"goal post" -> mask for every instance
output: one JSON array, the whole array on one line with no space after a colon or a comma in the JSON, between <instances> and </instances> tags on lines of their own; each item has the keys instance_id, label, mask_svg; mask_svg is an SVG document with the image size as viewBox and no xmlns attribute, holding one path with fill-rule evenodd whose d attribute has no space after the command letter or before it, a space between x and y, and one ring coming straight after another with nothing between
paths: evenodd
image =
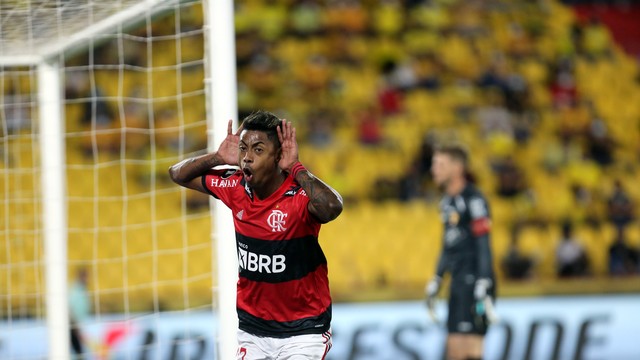
<instances>
[{"instance_id":1,"label":"goal post","mask_svg":"<svg viewBox=\"0 0 640 360\"><path fill-rule=\"evenodd\" d=\"M169 305L170 312L189 314L212 306L217 315L215 350L218 360L235 358L237 325L236 306L237 260L232 219L229 209L209 199L208 218L211 233L199 243L192 224L203 224L204 212L191 209L189 191L163 183L167 165L197 153L194 145L202 134L208 151L215 150L225 137L229 118L238 124L233 0L120 0L116 2L90 2L75 0L53 3L29 0L3 4L0 13L0 109L2 122L0 184L6 196L0 218L3 223L0 265L0 283L0 318L7 319L9 333L18 319L34 316L46 325L47 359L70 359L69 288L71 269L85 267L91 272L91 300L97 322L112 323L109 311L121 311L125 320L132 315L149 319L159 328L167 289L180 289L181 305ZM28 100L30 128L9 131L6 99L14 89L5 85L11 77L30 84L24 88L34 100ZM115 63L97 63L93 55L102 43L116 43ZM152 294L151 314L134 313L144 306L129 303L140 294ZM185 29L180 28L181 10L198 8L196 19ZM130 44L147 49L136 65L126 62ZM202 280L208 280L211 297L208 306L194 299L193 292L204 293ZM155 29L155 18L175 17L172 32ZM110 108L115 125L103 127L99 124L101 107ZM200 58L185 60L193 51L188 46L201 37L203 42ZM89 93L88 97L66 98L71 83ZM32 217L28 236L15 240L24 218ZM179 211L163 210L166 199L179 202ZM211 256L206 275L202 271L203 248ZM76 54L88 59L86 64L70 64L68 59ZM38 179L27 185L15 185L29 173ZM141 348L160 348L167 340L157 339ZM34 204L20 213L11 210L26 201ZM90 343L91 351L102 354L106 345ZM89 119L83 126L73 122L85 111ZM11 279L22 276L35 279L20 285ZM13 313L16 301L21 302L21 314ZM12 344L4 344L10 352L0 354L11 359ZM142 109L140 114L129 115L129 107ZM30 147L30 153L14 151L18 147ZM161 143L174 144L170 150L161 149ZM13 159L31 156L28 162ZM164 269L175 260L175 269ZM120 297L121 304L107 305ZM16 190L21 186L31 186L26 191ZM28 266L28 275L18 275ZM131 184L141 178L144 185ZM69 152L72 146L83 150Z\"/></svg>"},{"instance_id":2,"label":"goal post","mask_svg":"<svg viewBox=\"0 0 640 360\"><path fill-rule=\"evenodd\" d=\"M211 109L207 112L212 113L210 127L213 131L213 141L209 141L209 151L213 151L226 138L228 120L234 120L235 130L238 123L235 41L233 0L205 0L205 14L206 35L209 39L208 44L206 68L208 74L206 82L210 95L207 104ZM231 211L218 201L211 199L215 233L214 235L216 267L218 290L218 314L219 328L224 330L219 333L219 353L220 359L233 359L237 349L237 332L231 329L238 329L238 321L236 313L236 286L238 279L238 266L235 245L230 234L234 234Z\"/></svg>"},{"instance_id":3,"label":"goal post","mask_svg":"<svg viewBox=\"0 0 640 360\"><path fill-rule=\"evenodd\" d=\"M67 228L66 189L64 125L62 109L62 83L60 77L60 71L57 63L44 60L37 64L38 98L40 134L41 174L40 178L42 199L43 234L46 282L46 306L49 352L50 359L69 359L69 323L67 281Z\"/></svg>"}]
</instances>

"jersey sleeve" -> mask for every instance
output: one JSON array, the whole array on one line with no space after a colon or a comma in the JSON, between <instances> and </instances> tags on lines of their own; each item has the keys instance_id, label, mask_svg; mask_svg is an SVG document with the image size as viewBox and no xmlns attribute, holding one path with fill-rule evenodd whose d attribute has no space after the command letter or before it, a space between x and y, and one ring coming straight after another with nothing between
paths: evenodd
<instances>
[{"instance_id":1,"label":"jersey sleeve","mask_svg":"<svg viewBox=\"0 0 640 360\"><path fill-rule=\"evenodd\" d=\"M237 188L242 186L241 181L242 177L236 169L224 169L222 170L212 170L202 176L202 184L209 194L223 202L227 207L231 208L233 195L237 190Z\"/></svg>"},{"instance_id":2,"label":"jersey sleeve","mask_svg":"<svg viewBox=\"0 0 640 360\"><path fill-rule=\"evenodd\" d=\"M491 222L488 204L484 198L480 196L472 196L469 201L469 210L471 218L471 231L476 241L478 261L477 262L477 274L478 278L489 279L493 278L492 261L492 255L490 247L490 238Z\"/></svg>"},{"instance_id":3,"label":"jersey sleeve","mask_svg":"<svg viewBox=\"0 0 640 360\"><path fill-rule=\"evenodd\" d=\"M471 218L471 228L472 234L476 237L480 237L489 234L491 229L491 222L489 208L487 203L485 199L478 196L473 196L469 201L469 210Z\"/></svg>"}]
</instances>

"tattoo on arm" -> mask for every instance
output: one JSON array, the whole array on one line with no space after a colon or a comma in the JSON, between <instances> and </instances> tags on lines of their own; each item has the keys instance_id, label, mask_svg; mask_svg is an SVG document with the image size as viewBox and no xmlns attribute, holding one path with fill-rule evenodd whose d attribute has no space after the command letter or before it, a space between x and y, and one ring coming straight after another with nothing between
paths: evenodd
<instances>
[{"instance_id":1,"label":"tattoo on arm","mask_svg":"<svg viewBox=\"0 0 640 360\"><path fill-rule=\"evenodd\" d=\"M215 153L212 153L186 159L172 166L169 170L171 179L178 184L183 185L196 178L203 175L212 168L218 165L222 165Z\"/></svg>"},{"instance_id":2,"label":"tattoo on arm","mask_svg":"<svg viewBox=\"0 0 640 360\"><path fill-rule=\"evenodd\" d=\"M296 179L298 182L306 192L310 200L309 206L309 210L321 223L326 223L335 219L342 212L343 204L342 198L338 192L319 179L309 172L305 170L298 173Z\"/></svg>"}]
</instances>

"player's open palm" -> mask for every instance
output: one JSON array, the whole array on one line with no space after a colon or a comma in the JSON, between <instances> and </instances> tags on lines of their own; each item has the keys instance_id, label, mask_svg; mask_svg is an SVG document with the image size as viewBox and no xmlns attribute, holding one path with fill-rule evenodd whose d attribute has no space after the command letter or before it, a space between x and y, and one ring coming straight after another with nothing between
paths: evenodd
<instances>
[{"instance_id":1,"label":"player's open palm","mask_svg":"<svg viewBox=\"0 0 640 360\"><path fill-rule=\"evenodd\" d=\"M278 135L281 145L281 156L278 165L282 170L289 172L293 166L298 162L298 147L296 139L296 129L292 125L290 121L282 120L282 124L277 129Z\"/></svg>"},{"instance_id":2,"label":"player's open palm","mask_svg":"<svg viewBox=\"0 0 640 360\"><path fill-rule=\"evenodd\" d=\"M238 165L239 157L239 145L240 133L242 129L242 125L235 134L232 131L232 120L229 120L228 125L228 129L226 137L220 145L218 149L217 154L224 163L230 165Z\"/></svg>"}]
</instances>

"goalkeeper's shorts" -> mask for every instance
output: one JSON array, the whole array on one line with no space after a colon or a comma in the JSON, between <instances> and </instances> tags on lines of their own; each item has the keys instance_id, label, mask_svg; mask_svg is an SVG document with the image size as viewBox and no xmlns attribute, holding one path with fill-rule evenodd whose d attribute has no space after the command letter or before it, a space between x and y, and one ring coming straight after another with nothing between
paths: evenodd
<instances>
[{"instance_id":1,"label":"goalkeeper's shorts","mask_svg":"<svg viewBox=\"0 0 640 360\"><path fill-rule=\"evenodd\" d=\"M452 281L449 300L447 326L449 333L485 335L488 329L489 322L485 313L478 314L476 301L474 295L474 282L468 283L461 281ZM490 291L490 295L493 295L493 287Z\"/></svg>"}]
</instances>

